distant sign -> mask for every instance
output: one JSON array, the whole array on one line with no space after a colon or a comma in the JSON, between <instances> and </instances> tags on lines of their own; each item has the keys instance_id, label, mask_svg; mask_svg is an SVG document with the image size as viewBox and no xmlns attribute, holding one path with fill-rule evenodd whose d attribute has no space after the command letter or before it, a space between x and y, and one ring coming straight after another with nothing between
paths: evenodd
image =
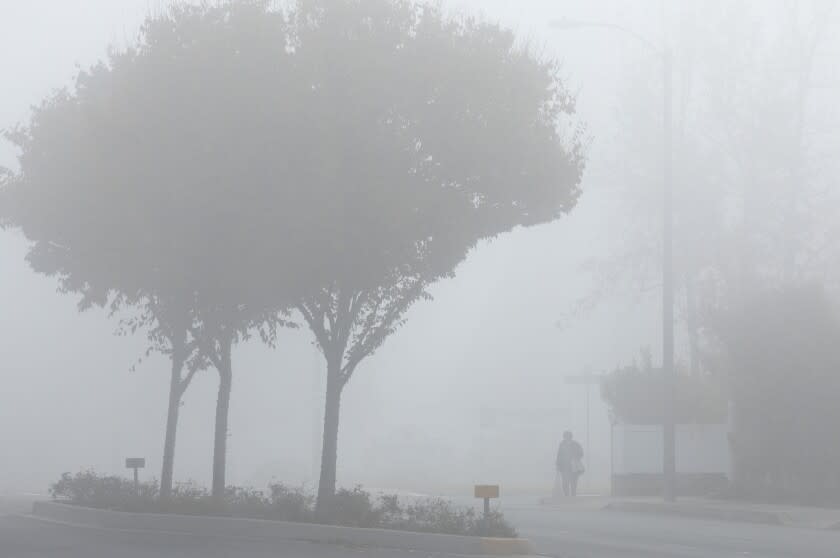
<instances>
[{"instance_id":1,"label":"distant sign","mask_svg":"<svg viewBox=\"0 0 840 558\"><path fill-rule=\"evenodd\" d=\"M125 464L126 468L133 469L145 468L145 458L126 458Z\"/></svg>"},{"instance_id":2,"label":"distant sign","mask_svg":"<svg viewBox=\"0 0 840 558\"><path fill-rule=\"evenodd\" d=\"M474 492L475 498L487 499L498 498L500 492L499 485L475 485Z\"/></svg>"}]
</instances>

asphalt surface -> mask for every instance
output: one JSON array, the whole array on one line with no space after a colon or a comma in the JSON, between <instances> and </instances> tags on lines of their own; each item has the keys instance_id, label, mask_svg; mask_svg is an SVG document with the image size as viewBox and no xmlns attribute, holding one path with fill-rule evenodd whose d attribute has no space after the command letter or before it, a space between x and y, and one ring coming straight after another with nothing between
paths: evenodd
<instances>
[{"instance_id":1,"label":"asphalt surface","mask_svg":"<svg viewBox=\"0 0 840 558\"><path fill-rule=\"evenodd\" d=\"M521 535L532 540L540 554L560 558L776 558L840 558L840 532L787 527L635 514L606 511L582 501L577 505L566 505L558 507L535 506L516 506L505 509L505 514L518 528Z\"/></svg>"},{"instance_id":2,"label":"asphalt surface","mask_svg":"<svg viewBox=\"0 0 840 558\"><path fill-rule=\"evenodd\" d=\"M0 558L217 558L426 558L430 554L397 550L317 544L300 541L271 541L243 538L195 536L173 533L163 533L81 527L51 522L29 516L33 501L46 498L0 495ZM441 555L432 555L436 558L457 558Z\"/></svg>"},{"instance_id":3,"label":"asphalt surface","mask_svg":"<svg viewBox=\"0 0 840 558\"><path fill-rule=\"evenodd\" d=\"M531 505L502 505L505 515L518 527L520 534L533 542L540 555L558 558L840 558L840 533L778 526L770 526L611 512L602 510L583 501L558 507ZM255 539L211 537L78 527L47 522L26 516L30 502L5 502L0 496L0 558L145 558L150 557L201 558L421 558L432 555L425 553L385 549L355 548L293 541L273 542ZM439 558L456 558L452 556L433 555Z\"/></svg>"},{"instance_id":4,"label":"asphalt surface","mask_svg":"<svg viewBox=\"0 0 840 558\"><path fill-rule=\"evenodd\" d=\"M196 536L180 534L78 527L46 522L42 520L23 516L7 515L0 518L0 558L148 558L152 557L179 558L362 558L420 558L427 555L413 552L366 548L357 548L292 541L271 541L241 538Z\"/></svg>"}]
</instances>

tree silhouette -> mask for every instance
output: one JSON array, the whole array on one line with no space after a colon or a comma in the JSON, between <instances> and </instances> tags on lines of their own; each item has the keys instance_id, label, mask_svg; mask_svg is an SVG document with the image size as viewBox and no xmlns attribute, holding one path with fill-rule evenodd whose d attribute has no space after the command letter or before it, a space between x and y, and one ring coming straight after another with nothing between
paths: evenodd
<instances>
[{"instance_id":1,"label":"tree silhouette","mask_svg":"<svg viewBox=\"0 0 840 558\"><path fill-rule=\"evenodd\" d=\"M148 328L151 348L165 350L173 359L162 475L163 495L170 490L179 399L198 367L215 365L221 380L215 423L214 494L220 495L224 487L225 442L232 373L229 348L256 326L264 333L284 322L275 318L287 304L281 300L294 278L307 276L298 234L306 213L298 213L275 183L302 154L292 149L300 120L288 110L282 96L295 94L281 69L287 57L283 14L268 12L263 5L239 2L211 7L181 6L146 20L135 46L110 52L107 59L79 73L72 87L56 92L35 108L30 121L6 134L19 149L19 173L4 171L0 203L0 224L19 228L32 243L27 259L34 271L59 278L61 290L81 295L80 307L112 304L115 311L139 312L128 329ZM299 273L288 274L287 264Z\"/></svg>"},{"instance_id":2,"label":"tree silhouette","mask_svg":"<svg viewBox=\"0 0 840 558\"><path fill-rule=\"evenodd\" d=\"M139 329L145 330L150 344L145 355L147 356L153 351L169 356L171 364L169 394L161 471L160 488L161 499L166 501L170 497L173 485L174 463L178 421L182 397L197 372L208 367L208 361L200 350L198 340L190 335L191 318L187 304L189 298L183 295L179 297L172 296L164 297L151 295L135 301L129 301L124 294L115 295L111 302L112 312L127 308L140 311L121 322L120 334L134 333Z\"/></svg>"},{"instance_id":3,"label":"tree silhouette","mask_svg":"<svg viewBox=\"0 0 840 558\"><path fill-rule=\"evenodd\" d=\"M575 103L560 81L557 63L539 58L508 31L468 18L448 19L435 7L408 0L301 0L281 11L264 2L232 2L215 5L181 6L147 20L135 45L80 73L73 89L57 92L36 109L30 122L10 135L20 149L20 172L3 180L1 222L20 228L33 244L28 259L36 271L59 277L64 290L81 294L86 303L141 308L158 327L174 359L169 402L177 401L195 369L213 364L221 377L215 419L213 494L223 491L228 412L232 381L231 347L256 330L270 343L290 308L299 310L327 359L328 381L319 505L322 512L335 488L340 393L360 363L403 323L407 309L438 279L449 276L477 243L516 228L550 222L571 209L577 200L583 161L579 130L568 125ZM186 377L178 364L187 358ZM174 453L174 434L166 438Z\"/></svg>"},{"instance_id":4,"label":"tree silhouette","mask_svg":"<svg viewBox=\"0 0 840 558\"><path fill-rule=\"evenodd\" d=\"M840 417L837 404L837 394L840 389L840 347L840 321L836 306L823 287L817 284L765 289L718 312L713 317L715 332L722 345L728 382L736 413L730 440L735 469L733 488L743 496L778 499L805 504L836 505L840 500L840 473L840 447L830 441L836 434L836 425Z\"/></svg>"},{"instance_id":5,"label":"tree silhouette","mask_svg":"<svg viewBox=\"0 0 840 558\"><path fill-rule=\"evenodd\" d=\"M507 31L472 19L449 20L436 8L410 1L299 1L288 19L296 58L304 73L300 78L311 92L307 102L313 109L308 183L328 193L318 211L322 219L330 280L317 292L301 298L297 308L315 337L328 365L322 460L318 496L319 513L325 515L336 484L337 445L341 394L362 360L374 353L405 320L405 313L415 301L429 297L426 288L437 280L450 275L477 243L517 227L549 222L570 209L577 199L583 159L578 135L566 125L565 118L573 113L574 103L560 82L556 63L536 57Z\"/></svg>"}]
</instances>

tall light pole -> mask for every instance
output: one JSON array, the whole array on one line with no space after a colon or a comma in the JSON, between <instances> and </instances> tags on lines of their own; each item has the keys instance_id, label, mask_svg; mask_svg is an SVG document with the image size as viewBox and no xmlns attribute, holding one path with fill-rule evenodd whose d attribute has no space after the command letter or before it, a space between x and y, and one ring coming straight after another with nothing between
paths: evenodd
<instances>
[{"instance_id":1,"label":"tall light pole","mask_svg":"<svg viewBox=\"0 0 840 558\"><path fill-rule=\"evenodd\" d=\"M584 21L562 19L550 23L553 29L563 30L593 27L610 29L631 36L661 57L662 67L663 102L663 237L662 270L663 274L662 311L663 426L663 496L666 501L674 501L676 497L676 467L674 335L673 319L674 311L673 262L673 222L672 113L672 55L669 46L661 47L630 29L613 23Z\"/></svg>"},{"instance_id":2,"label":"tall light pole","mask_svg":"<svg viewBox=\"0 0 840 558\"><path fill-rule=\"evenodd\" d=\"M593 373L587 369L583 374L566 376L565 380L567 384L574 385L585 385L585 412L586 416L585 437L586 446L585 447L586 470L591 472L590 463L591 448L590 425L590 389L593 384L599 384L602 380L602 375ZM591 474L586 476L585 480L587 489L590 489L589 480Z\"/></svg>"},{"instance_id":3,"label":"tall light pole","mask_svg":"<svg viewBox=\"0 0 840 558\"><path fill-rule=\"evenodd\" d=\"M664 389L663 430L663 495L666 501L673 502L676 498L676 485L675 390L674 343L673 229L673 205L672 130L672 56L670 48L666 47L662 52L663 62L663 151L664 158L663 219L663 358L662 364Z\"/></svg>"}]
</instances>

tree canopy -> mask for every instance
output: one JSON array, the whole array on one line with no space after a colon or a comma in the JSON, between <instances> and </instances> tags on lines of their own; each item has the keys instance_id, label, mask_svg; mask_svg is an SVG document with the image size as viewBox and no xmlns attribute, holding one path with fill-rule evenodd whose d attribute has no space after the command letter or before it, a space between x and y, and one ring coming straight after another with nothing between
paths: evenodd
<instances>
[{"instance_id":1,"label":"tree canopy","mask_svg":"<svg viewBox=\"0 0 840 558\"><path fill-rule=\"evenodd\" d=\"M577 200L583 160L580 138L564 119L574 113L574 101L561 83L555 61L541 59L497 26L470 19L447 20L438 9L412 1L332 2L313 0L299 2L290 19L292 47L310 73L307 80L317 100L313 122L330 132L315 138L311 151L323 159L309 168L318 173L313 182L338 195L324 221L337 229L331 258L335 270L320 292L301 298L298 307L327 360L327 392L321 474L318 499L321 509L335 489L340 393L362 360L374 352L403 322L405 313L415 301L428 297L427 286L448 275L478 242L518 227L550 222L572 208Z\"/></svg>"},{"instance_id":2,"label":"tree canopy","mask_svg":"<svg viewBox=\"0 0 840 558\"><path fill-rule=\"evenodd\" d=\"M514 227L549 221L571 208L577 198L582 158L579 142L567 142L557 123L573 111L573 100L560 83L554 61L538 61L505 30L471 20L448 21L434 8L408 1L328 2L305 0L288 13L271 11L262 3L234 2L212 7L182 6L146 21L137 44L78 74L74 88L60 91L37 107L29 124L8 134L20 150L20 173L4 187L4 222L20 227L34 245L28 259L36 270L59 276L67 290L82 292L99 301L109 288L138 291L155 284L204 291L242 303L259 292L279 293L284 283L325 284L339 274L361 282L417 260L447 273L478 240ZM247 289L237 286L247 276Z\"/></svg>"},{"instance_id":3,"label":"tree canopy","mask_svg":"<svg viewBox=\"0 0 840 558\"><path fill-rule=\"evenodd\" d=\"M665 385L661 367L652 367L648 352L644 354L643 362L639 365L635 363L617 368L603 378L601 386L602 397L609 407L612 415L618 421L631 424L663 424L664 407L661 395ZM676 422L683 424L706 424L725 423L727 419L727 402L726 385L720 378L705 374L690 374L683 370L678 369L675 384L675 400Z\"/></svg>"},{"instance_id":4,"label":"tree canopy","mask_svg":"<svg viewBox=\"0 0 840 558\"><path fill-rule=\"evenodd\" d=\"M722 343L724 362L736 411L732 447L738 470L736 488L754 497L772 497L812 504L837 504L840 500L837 472L840 468L840 449L834 442L839 415L836 396L840 391L840 319L835 306L822 287L812 285L767 289L716 314L714 332Z\"/></svg>"},{"instance_id":5,"label":"tree canopy","mask_svg":"<svg viewBox=\"0 0 840 558\"><path fill-rule=\"evenodd\" d=\"M20 172L6 177L0 196L0 224L20 228L32 244L28 259L35 271L58 277L64 290L82 294L82 305L115 303L152 308L143 301L172 300L204 359L219 368L221 383L216 432L224 429L230 386L230 345L251 330L268 325L269 336L288 308L300 310L328 360L328 390L339 391L362 359L371 354L402 321L406 310L437 279L450 275L478 242L517 228L550 222L571 209L577 201L584 158L579 129L569 124L575 102L560 80L557 62L539 57L509 31L472 18L447 19L438 7L410 0L300 0L280 10L265 2L231 1L218 4L180 5L146 20L136 43L77 75L74 86L55 93L35 109L30 121L7 136L20 148Z\"/></svg>"}]
</instances>

